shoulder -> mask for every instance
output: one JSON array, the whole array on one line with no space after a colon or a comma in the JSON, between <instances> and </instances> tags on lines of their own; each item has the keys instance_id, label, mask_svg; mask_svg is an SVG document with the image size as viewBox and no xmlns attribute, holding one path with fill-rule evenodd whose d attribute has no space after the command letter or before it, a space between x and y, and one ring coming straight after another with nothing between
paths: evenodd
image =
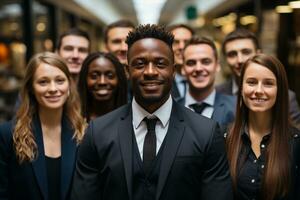
<instances>
[{"instance_id":1,"label":"shoulder","mask_svg":"<svg viewBox=\"0 0 300 200\"><path fill-rule=\"evenodd\" d=\"M231 80L229 80L221 84L216 86L217 93L218 92L226 94L231 94L232 87Z\"/></svg>"},{"instance_id":2,"label":"shoulder","mask_svg":"<svg viewBox=\"0 0 300 200\"><path fill-rule=\"evenodd\" d=\"M173 114L178 115L183 118L185 125L186 123L186 127L190 128L194 131L199 132L201 132L201 134L209 133L210 134L212 130L215 130L217 125L217 123L213 120L198 114L189 109L184 106L177 103L174 103L174 105L177 111Z\"/></svg>"},{"instance_id":3,"label":"shoulder","mask_svg":"<svg viewBox=\"0 0 300 200\"><path fill-rule=\"evenodd\" d=\"M125 117L130 112L131 108L131 104L127 104L125 105L120 107L113 111L106 114L102 116L98 117L91 121L95 126L95 124L99 125L103 125L109 123L114 123L123 117Z\"/></svg>"},{"instance_id":4,"label":"shoulder","mask_svg":"<svg viewBox=\"0 0 300 200\"><path fill-rule=\"evenodd\" d=\"M217 92L216 95L216 100L221 101L225 103L231 104L235 104L237 100L237 97L232 95L224 94L223 94L219 92Z\"/></svg>"},{"instance_id":5,"label":"shoulder","mask_svg":"<svg viewBox=\"0 0 300 200\"><path fill-rule=\"evenodd\" d=\"M0 146L2 146L2 148L7 147L8 147L12 144L13 136L13 128L14 124L13 121L9 121L9 122L2 123L0 126Z\"/></svg>"},{"instance_id":6,"label":"shoulder","mask_svg":"<svg viewBox=\"0 0 300 200\"><path fill-rule=\"evenodd\" d=\"M127 104L127 105L122 106L115 110L104 115L94 119L89 122L89 125L87 129L87 133L98 137L101 136L109 135L110 136L114 135L116 129L119 125L120 121L130 114L129 113L131 110L131 104Z\"/></svg>"}]
</instances>

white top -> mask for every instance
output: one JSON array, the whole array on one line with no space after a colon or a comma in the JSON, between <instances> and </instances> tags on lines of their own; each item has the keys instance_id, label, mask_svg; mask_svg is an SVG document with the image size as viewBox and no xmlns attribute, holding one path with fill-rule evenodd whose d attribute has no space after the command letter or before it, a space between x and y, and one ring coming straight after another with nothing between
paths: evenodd
<instances>
[{"instance_id":1,"label":"white top","mask_svg":"<svg viewBox=\"0 0 300 200\"><path fill-rule=\"evenodd\" d=\"M133 98L132 103L132 111L133 115L132 117L132 121L134 132L138 147L140 154L142 160L143 156L143 148L145 137L147 133L147 126L145 121L142 120L146 117L149 118L153 118L157 117L159 119L156 124L155 128L156 136L156 154L157 154L163 142L168 130L170 117L173 103L172 100L171 95L170 95L167 101L159 108L153 113L151 114L148 112L143 108L136 102L135 98Z\"/></svg>"},{"instance_id":2,"label":"white top","mask_svg":"<svg viewBox=\"0 0 300 200\"><path fill-rule=\"evenodd\" d=\"M189 107L191 104L200 103L204 102L210 106L205 107L202 113L200 114L206 117L211 118L213 114L214 110L214 106L213 108L215 101L216 92L215 88L207 98L206 98L201 102L199 102L192 97L188 91L185 98L185 107L186 107L194 111L193 109Z\"/></svg>"}]
</instances>

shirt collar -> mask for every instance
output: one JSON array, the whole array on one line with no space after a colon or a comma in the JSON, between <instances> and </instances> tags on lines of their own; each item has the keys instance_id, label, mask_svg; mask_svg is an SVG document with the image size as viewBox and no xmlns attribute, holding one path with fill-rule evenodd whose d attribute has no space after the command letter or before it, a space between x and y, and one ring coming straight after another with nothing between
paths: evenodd
<instances>
[{"instance_id":1,"label":"shirt collar","mask_svg":"<svg viewBox=\"0 0 300 200\"><path fill-rule=\"evenodd\" d=\"M175 82L178 83L185 82L186 80L187 79L183 76L177 73L175 75Z\"/></svg>"},{"instance_id":2,"label":"shirt collar","mask_svg":"<svg viewBox=\"0 0 300 200\"><path fill-rule=\"evenodd\" d=\"M157 117L164 127L166 126L170 118L172 107L173 102L171 96L172 95L170 95L167 101L153 113L151 114L143 108L136 102L135 98L133 98L132 103L132 112L134 113L132 117L133 117L133 122L134 128L138 128L141 123L145 117L152 118Z\"/></svg>"},{"instance_id":3,"label":"shirt collar","mask_svg":"<svg viewBox=\"0 0 300 200\"><path fill-rule=\"evenodd\" d=\"M192 97L189 92L187 92L185 102L186 107L187 107L192 104L205 102L207 104L213 107L215 102L216 91L215 89L201 102L199 102Z\"/></svg>"}]
</instances>

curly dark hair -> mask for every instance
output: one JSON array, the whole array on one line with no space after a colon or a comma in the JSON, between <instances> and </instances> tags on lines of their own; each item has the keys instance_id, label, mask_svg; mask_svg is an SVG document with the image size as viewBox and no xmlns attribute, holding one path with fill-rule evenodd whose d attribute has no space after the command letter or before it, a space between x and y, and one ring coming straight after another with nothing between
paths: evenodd
<instances>
[{"instance_id":1,"label":"curly dark hair","mask_svg":"<svg viewBox=\"0 0 300 200\"><path fill-rule=\"evenodd\" d=\"M172 51L172 46L174 38L173 34L171 32L167 31L165 27L153 24L147 24L145 25L140 25L130 32L129 33L126 39L126 42L128 46L128 52L131 47L136 41L147 38L153 38L158 39L166 43L170 48Z\"/></svg>"},{"instance_id":2,"label":"curly dark hair","mask_svg":"<svg viewBox=\"0 0 300 200\"><path fill-rule=\"evenodd\" d=\"M127 80L124 67L114 55L110 53L100 52L96 52L89 54L87 58L84 60L79 76L78 87L78 91L80 95L81 101L81 108L83 117L87 119L89 121L90 116L89 109L90 102L92 102L93 97L88 90L87 81L88 72L91 62L98 58L105 58L112 62L113 66L115 67L116 73L118 80L119 83L116 89L115 99L114 103L115 107L111 109L113 110L127 103Z\"/></svg>"}]
</instances>

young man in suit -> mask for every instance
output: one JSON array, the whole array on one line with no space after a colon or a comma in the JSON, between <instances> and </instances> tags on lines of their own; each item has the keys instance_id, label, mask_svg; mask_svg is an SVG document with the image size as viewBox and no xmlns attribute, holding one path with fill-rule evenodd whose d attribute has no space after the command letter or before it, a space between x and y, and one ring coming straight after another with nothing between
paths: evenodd
<instances>
[{"instance_id":1,"label":"young man in suit","mask_svg":"<svg viewBox=\"0 0 300 200\"><path fill-rule=\"evenodd\" d=\"M238 91L238 87L241 68L248 58L253 56L261 51L257 37L251 32L245 29L241 28L235 30L227 35L224 40L222 44L222 52L224 56L226 61L230 68L232 72L232 77L226 82L216 87L217 91L226 94L232 95L236 95ZM300 111L298 103L296 99L296 95L293 91L289 90L289 102L290 104L289 109L290 116L294 124L298 127L300 127Z\"/></svg>"},{"instance_id":2,"label":"young man in suit","mask_svg":"<svg viewBox=\"0 0 300 200\"><path fill-rule=\"evenodd\" d=\"M168 31L170 31L174 36L174 41L172 45L172 47L174 54L174 58L176 70L176 74L173 83L171 91L171 94L174 99L178 99L183 98L185 94L187 89L187 85L185 77L181 74L181 70L183 65L183 50L186 44L192 37L195 34L193 29L189 26L185 24L175 24L168 27Z\"/></svg>"},{"instance_id":3,"label":"young man in suit","mask_svg":"<svg viewBox=\"0 0 300 200\"><path fill-rule=\"evenodd\" d=\"M234 120L235 111L236 103L236 98L233 96L226 95L216 92L214 84L216 74L220 69L218 58L217 50L215 45L213 41L207 38L203 37L194 37L186 44L183 54L184 56L183 73L186 76L189 88L184 98L180 99L178 102L187 107L202 115L212 119L216 121L221 125L226 127L230 123Z\"/></svg>"},{"instance_id":4,"label":"young man in suit","mask_svg":"<svg viewBox=\"0 0 300 200\"><path fill-rule=\"evenodd\" d=\"M107 26L104 32L104 37L105 47L107 51L115 55L123 65L127 65L127 55L128 47L126 43L125 42L127 36L129 32L133 30L135 26L134 25L131 21L127 20L119 20L117 21L112 23Z\"/></svg>"},{"instance_id":5,"label":"young man in suit","mask_svg":"<svg viewBox=\"0 0 300 200\"><path fill-rule=\"evenodd\" d=\"M100 199L109 200L113 199L134 200L146 199L167 200L225 199L232 199L232 190L224 144L224 139L220 133L217 123L191 111L173 101L170 95L171 86L175 75L174 58L172 48L173 36L162 27L155 25L141 25L129 34L126 41L128 45L128 60L130 76L134 97L132 102L106 115L91 122L84 139L80 146L72 193L72 199L77 200L87 199L92 200Z\"/></svg>"}]
</instances>

